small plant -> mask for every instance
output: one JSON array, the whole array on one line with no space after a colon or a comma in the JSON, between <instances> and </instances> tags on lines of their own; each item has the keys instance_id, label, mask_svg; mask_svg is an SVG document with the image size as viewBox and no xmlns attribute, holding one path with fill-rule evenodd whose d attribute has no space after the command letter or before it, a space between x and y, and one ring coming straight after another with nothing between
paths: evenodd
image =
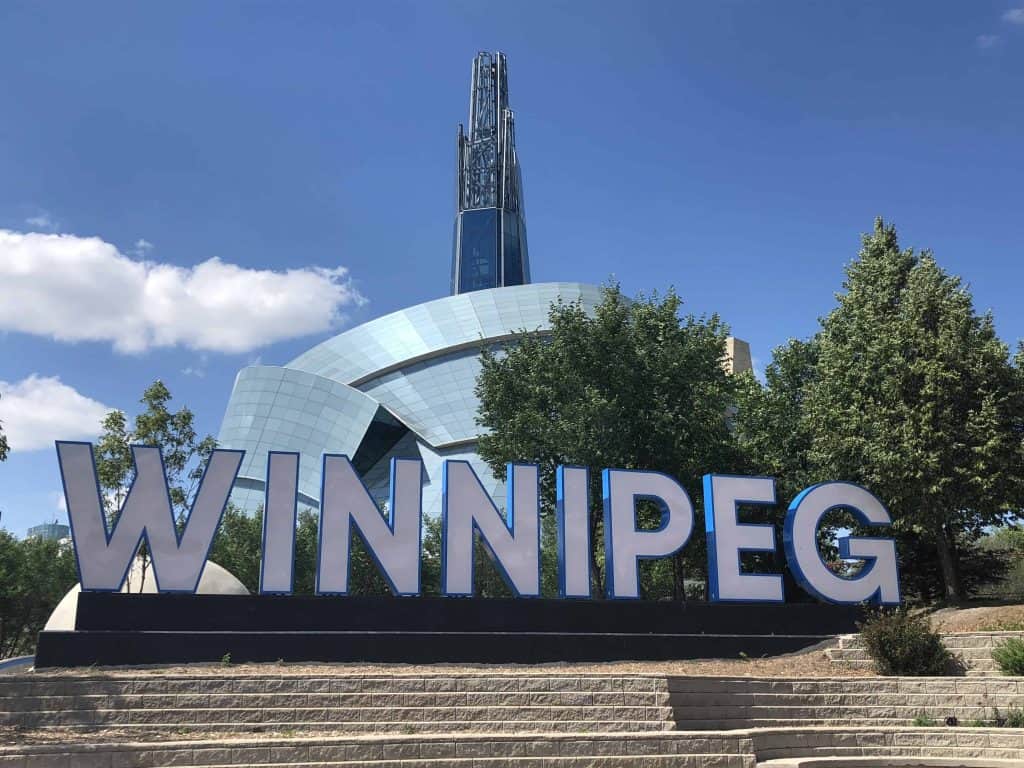
<instances>
[{"instance_id":1,"label":"small plant","mask_svg":"<svg viewBox=\"0 0 1024 768\"><path fill-rule=\"evenodd\" d=\"M227 652L221 657L220 663L225 666L230 666L232 662L231 661L231 653Z\"/></svg>"},{"instance_id":2,"label":"small plant","mask_svg":"<svg viewBox=\"0 0 1024 768\"><path fill-rule=\"evenodd\" d=\"M967 722L966 725L968 727L987 727L988 723L983 720L978 718L974 718Z\"/></svg>"},{"instance_id":3,"label":"small plant","mask_svg":"<svg viewBox=\"0 0 1024 768\"><path fill-rule=\"evenodd\" d=\"M1003 674L1017 676L1024 675L1024 640L1017 638L1009 638L995 647L992 652L992 657Z\"/></svg>"},{"instance_id":4,"label":"small plant","mask_svg":"<svg viewBox=\"0 0 1024 768\"><path fill-rule=\"evenodd\" d=\"M955 727L959 726L959 719L955 716L949 716L945 718L945 725L948 727Z\"/></svg>"},{"instance_id":5,"label":"small plant","mask_svg":"<svg viewBox=\"0 0 1024 768\"><path fill-rule=\"evenodd\" d=\"M1012 728L1024 728L1024 709L1016 708L1012 708L1007 711L1005 718L1005 726Z\"/></svg>"},{"instance_id":6,"label":"small plant","mask_svg":"<svg viewBox=\"0 0 1024 768\"><path fill-rule=\"evenodd\" d=\"M925 715L917 715L913 721L913 725L917 727L933 727L937 725L937 721L934 719Z\"/></svg>"},{"instance_id":7,"label":"small plant","mask_svg":"<svg viewBox=\"0 0 1024 768\"><path fill-rule=\"evenodd\" d=\"M746 661L750 661L750 658L746 652L740 651L738 655L741 660Z\"/></svg>"},{"instance_id":8,"label":"small plant","mask_svg":"<svg viewBox=\"0 0 1024 768\"><path fill-rule=\"evenodd\" d=\"M942 642L941 637L932 627L925 616L901 610L891 611L880 610L873 613L862 623L858 625L863 642L879 673L888 676L941 676L957 671L958 663Z\"/></svg>"}]
</instances>

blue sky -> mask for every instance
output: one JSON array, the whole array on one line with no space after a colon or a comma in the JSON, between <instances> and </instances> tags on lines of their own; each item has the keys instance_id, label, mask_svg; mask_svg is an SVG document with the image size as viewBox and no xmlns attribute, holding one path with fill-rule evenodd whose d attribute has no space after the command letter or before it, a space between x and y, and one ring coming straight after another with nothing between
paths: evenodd
<instances>
[{"instance_id":1,"label":"blue sky","mask_svg":"<svg viewBox=\"0 0 1024 768\"><path fill-rule=\"evenodd\" d=\"M0 467L1 524L20 535L31 524L62 516L52 436L83 437L106 407L133 411L140 392L157 377L196 413L199 430L216 434L236 370L253 361L280 364L340 328L447 293L453 210L453 153L456 124L466 118L470 62L477 50L502 50L509 56L510 96L516 114L534 280L601 282L614 275L630 294L675 285L692 312L719 312L763 364L780 342L812 333L876 214L896 222L904 245L933 249L942 265L968 280L980 309L992 308L1003 340L1024 338L1021 280L1024 266L1024 2L589 2L247 3L0 2L0 409L14 452Z\"/></svg>"}]
</instances>

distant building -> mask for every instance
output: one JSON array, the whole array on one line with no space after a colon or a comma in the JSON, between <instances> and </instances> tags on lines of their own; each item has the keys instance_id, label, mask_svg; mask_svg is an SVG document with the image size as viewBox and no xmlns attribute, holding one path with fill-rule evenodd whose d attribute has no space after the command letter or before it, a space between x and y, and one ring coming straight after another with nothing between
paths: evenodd
<instances>
[{"instance_id":1,"label":"distant building","mask_svg":"<svg viewBox=\"0 0 1024 768\"><path fill-rule=\"evenodd\" d=\"M69 538L70 534L70 530L69 526L54 522L34 526L29 528L27 534L28 538L40 538L46 540L53 540L58 541Z\"/></svg>"},{"instance_id":2,"label":"distant building","mask_svg":"<svg viewBox=\"0 0 1024 768\"><path fill-rule=\"evenodd\" d=\"M740 339L733 337L728 337L726 341L726 369L729 373L737 374L752 370L752 361L749 343Z\"/></svg>"}]
</instances>

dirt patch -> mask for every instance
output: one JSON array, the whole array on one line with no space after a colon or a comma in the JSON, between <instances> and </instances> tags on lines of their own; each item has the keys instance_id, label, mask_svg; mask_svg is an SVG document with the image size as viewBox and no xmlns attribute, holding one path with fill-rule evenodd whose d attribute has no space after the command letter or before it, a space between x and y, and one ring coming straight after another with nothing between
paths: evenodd
<instances>
[{"instance_id":1,"label":"dirt patch","mask_svg":"<svg viewBox=\"0 0 1024 768\"><path fill-rule=\"evenodd\" d=\"M962 633L986 631L1024 631L1024 605L994 605L939 609L931 615L932 626L939 631L945 633Z\"/></svg>"},{"instance_id":2,"label":"dirt patch","mask_svg":"<svg viewBox=\"0 0 1024 768\"><path fill-rule=\"evenodd\" d=\"M625 661L583 664L575 663L559 663L528 665L445 664L413 665L408 664L292 663L239 664L235 665L210 664L134 667L93 667L62 670L42 670L34 674L58 677L90 677L100 675L111 678L173 675L178 676L302 676L325 677L331 676L484 674L547 675L582 674L618 675L641 674L683 676L778 677L804 677L869 676L871 671L830 662L821 646L805 652L783 656L762 658L676 661Z\"/></svg>"}]
</instances>

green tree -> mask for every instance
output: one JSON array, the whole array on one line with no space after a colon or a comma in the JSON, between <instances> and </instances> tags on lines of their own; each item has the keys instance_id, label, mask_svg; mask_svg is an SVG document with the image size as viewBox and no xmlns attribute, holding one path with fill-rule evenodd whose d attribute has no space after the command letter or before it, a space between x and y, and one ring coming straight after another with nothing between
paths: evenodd
<instances>
[{"instance_id":1,"label":"green tree","mask_svg":"<svg viewBox=\"0 0 1024 768\"><path fill-rule=\"evenodd\" d=\"M976 540L986 526L998 525L1024 503L1024 456L1021 437L1024 424L1024 390L1020 368L1011 364L1007 347L997 338L991 315L976 315L969 290L940 268L930 253L899 249L895 228L878 219L872 233L865 236L859 257L848 266L839 305L822 321L816 378L807 390L805 418L812 432L811 462L828 474L862 483L881 498L902 530L913 530L933 544L939 561L946 599L956 601L962 596L958 565L957 539Z\"/></svg>"},{"instance_id":2,"label":"green tree","mask_svg":"<svg viewBox=\"0 0 1024 768\"><path fill-rule=\"evenodd\" d=\"M806 487L821 479L811 463L810 452L812 437L810 426L804 418L804 402L807 389L816 376L818 353L817 340L803 341L793 339L773 351L772 362L765 368L765 381L763 385L749 372L737 377L736 413L734 419L735 433L748 470L775 478L777 496L780 501L787 503Z\"/></svg>"},{"instance_id":3,"label":"green tree","mask_svg":"<svg viewBox=\"0 0 1024 768\"><path fill-rule=\"evenodd\" d=\"M96 450L96 467L109 522L115 524L130 485L134 470L130 446L134 444L157 446L162 452L172 507L180 528L184 524L207 461L216 446L216 440L210 435L200 438L195 431L193 412L185 406L173 412L168 406L173 397L164 383L157 380L145 390L139 402L145 407L136 417L130 430L124 412L112 410L102 421L102 431ZM148 556L142 547L142 579L148 564Z\"/></svg>"},{"instance_id":4,"label":"green tree","mask_svg":"<svg viewBox=\"0 0 1024 768\"><path fill-rule=\"evenodd\" d=\"M314 595L316 574L318 549L318 533L319 521L318 516L312 509L304 508L299 512L295 546L295 571L294 594Z\"/></svg>"},{"instance_id":5,"label":"green tree","mask_svg":"<svg viewBox=\"0 0 1024 768\"><path fill-rule=\"evenodd\" d=\"M604 288L602 300L591 316L579 303L556 303L550 308L550 333L523 333L515 344L502 349L483 349L476 392L480 402L478 424L488 430L479 441L479 453L498 477L504 478L506 461L517 460L540 464L543 513L550 516L554 507L554 470L560 463L591 467L590 519L594 590L603 593L603 562L600 469L608 467L660 470L679 478L698 504L702 473L714 470L727 471L735 466L738 457L725 414L734 397L734 383L723 367L727 329L717 317L680 316L681 300L673 291L629 301L615 284ZM651 598L666 593L682 599L685 595L684 575L696 566L703 572L703 518L699 513L689 547L670 561L670 584L653 576L664 573L665 564L645 564L644 595ZM661 514L652 506L637 510L641 525L657 526Z\"/></svg>"},{"instance_id":6,"label":"green tree","mask_svg":"<svg viewBox=\"0 0 1024 768\"><path fill-rule=\"evenodd\" d=\"M229 503L217 532L209 554L209 560L223 567L236 577L252 593L258 592L261 561L262 539L262 514L251 515Z\"/></svg>"},{"instance_id":7,"label":"green tree","mask_svg":"<svg viewBox=\"0 0 1024 768\"><path fill-rule=\"evenodd\" d=\"M77 571L73 553L70 547L55 541L35 537L19 540L6 531L0 529L0 658L32 653L35 646L37 635L60 600L77 581Z\"/></svg>"}]
</instances>

